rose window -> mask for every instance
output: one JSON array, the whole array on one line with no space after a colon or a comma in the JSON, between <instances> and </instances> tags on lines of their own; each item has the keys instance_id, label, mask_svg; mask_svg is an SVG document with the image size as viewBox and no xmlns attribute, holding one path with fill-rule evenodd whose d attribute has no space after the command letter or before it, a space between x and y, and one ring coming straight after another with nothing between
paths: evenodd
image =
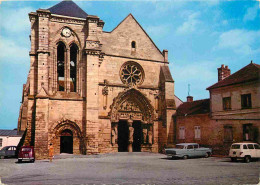
<instances>
[{"instance_id":1,"label":"rose window","mask_svg":"<svg viewBox=\"0 0 260 185\"><path fill-rule=\"evenodd\" d=\"M144 74L142 67L137 63L135 62L127 62L122 66L120 74L121 79L124 84L133 85L137 85L142 83L143 82Z\"/></svg>"}]
</instances>

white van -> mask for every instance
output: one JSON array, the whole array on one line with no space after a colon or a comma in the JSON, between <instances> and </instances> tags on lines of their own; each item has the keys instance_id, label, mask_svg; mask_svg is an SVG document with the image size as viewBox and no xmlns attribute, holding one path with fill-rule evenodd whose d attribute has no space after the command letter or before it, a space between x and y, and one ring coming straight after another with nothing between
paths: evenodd
<instances>
[{"instance_id":1,"label":"white van","mask_svg":"<svg viewBox=\"0 0 260 185\"><path fill-rule=\"evenodd\" d=\"M260 158L260 145L256 143L246 142L242 142L244 143L236 143L232 144L229 153L229 157L230 157L232 161L236 161L238 159L242 159L247 163L248 163L254 158Z\"/></svg>"}]
</instances>

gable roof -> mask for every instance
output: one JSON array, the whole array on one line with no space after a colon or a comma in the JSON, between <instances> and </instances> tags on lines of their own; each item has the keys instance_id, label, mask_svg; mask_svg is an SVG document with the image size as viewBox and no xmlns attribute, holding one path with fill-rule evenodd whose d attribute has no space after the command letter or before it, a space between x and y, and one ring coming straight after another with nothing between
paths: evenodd
<instances>
[{"instance_id":1,"label":"gable roof","mask_svg":"<svg viewBox=\"0 0 260 185\"><path fill-rule=\"evenodd\" d=\"M163 55L161 51L160 50L153 41L147 33L135 18L131 13L123 19L111 32L111 33L119 27L128 17L132 17L133 19L139 26L150 40L159 52Z\"/></svg>"},{"instance_id":2,"label":"gable roof","mask_svg":"<svg viewBox=\"0 0 260 185\"><path fill-rule=\"evenodd\" d=\"M73 17L84 18L86 18L88 14L80 8L77 4L72 1L63 0L63 1L55 5L48 9L52 14L56 14L61 15Z\"/></svg>"},{"instance_id":3,"label":"gable roof","mask_svg":"<svg viewBox=\"0 0 260 185\"><path fill-rule=\"evenodd\" d=\"M222 80L207 88L207 90L208 90L212 89L226 86L231 85L247 82L252 81L259 80L260 78L260 65L256 64L251 62L251 63L246 66L233 74Z\"/></svg>"},{"instance_id":4,"label":"gable roof","mask_svg":"<svg viewBox=\"0 0 260 185\"><path fill-rule=\"evenodd\" d=\"M177 110L177 115L180 116L193 115L198 114L202 114L209 113L210 111L210 100L208 99L201 99L203 100L199 100L190 102L185 102L178 107Z\"/></svg>"}]
</instances>

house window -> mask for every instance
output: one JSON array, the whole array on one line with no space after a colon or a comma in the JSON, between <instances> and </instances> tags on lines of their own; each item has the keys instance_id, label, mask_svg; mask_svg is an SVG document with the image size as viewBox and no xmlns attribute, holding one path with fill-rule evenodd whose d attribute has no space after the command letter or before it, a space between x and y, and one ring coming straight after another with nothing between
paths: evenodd
<instances>
[{"instance_id":1,"label":"house window","mask_svg":"<svg viewBox=\"0 0 260 185\"><path fill-rule=\"evenodd\" d=\"M246 141L253 141L254 139L254 129L252 124L244 124L243 127L243 140Z\"/></svg>"},{"instance_id":2,"label":"house window","mask_svg":"<svg viewBox=\"0 0 260 185\"><path fill-rule=\"evenodd\" d=\"M185 128L186 127L183 126L179 127L179 139L185 139Z\"/></svg>"},{"instance_id":3,"label":"house window","mask_svg":"<svg viewBox=\"0 0 260 185\"><path fill-rule=\"evenodd\" d=\"M251 108L252 107L251 100L251 94L245 94L241 95L241 107L242 109Z\"/></svg>"},{"instance_id":4,"label":"house window","mask_svg":"<svg viewBox=\"0 0 260 185\"><path fill-rule=\"evenodd\" d=\"M196 126L194 127L195 133L195 139L200 139L201 137L201 133L200 126Z\"/></svg>"},{"instance_id":5,"label":"house window","mask_svg":"<svg viewBox=\"0 0 260 185\"><path fill-rule=\"evenodd\" d=\"M224 141L228 142L232 142L233 140L233 131L232 126L224 126Z\"/></svg>"},{"instance_id":6,"label":"house window","mask_svg":"<svg viewBox=\"0 0 260 185\"><path fill-rule=\"evenodd\" d=\"M227 97L223 98L223 110L230 110L231 108L231 97Z\"/></svg>"},{"instance_id":7,"label":"house window","mask_svg":"<svg viewBox=\"0 0 260 185\"><path fill-rule=\"evenodd\" d=\"M0 147L2 147L3 140L4 139L0 138Z\"/></svg>"}]
</instances>

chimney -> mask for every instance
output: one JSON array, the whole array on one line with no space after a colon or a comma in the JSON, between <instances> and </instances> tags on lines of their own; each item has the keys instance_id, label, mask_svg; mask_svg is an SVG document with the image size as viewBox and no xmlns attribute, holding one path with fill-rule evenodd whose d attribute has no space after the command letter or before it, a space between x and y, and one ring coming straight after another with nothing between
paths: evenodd
<instances>
[{"instance_id":1,"label":"chimney","mask_svg":"<svg viewBox=\"0 0 260 185\"><path fill-rule=\"evenodd\" d=\"M218 67L218 81L220 81L224 79L229 76L230 76L231 72L229 68L227 67L229 66L224 66L224 65L223 63L219 69Z\"/></svg>"},{"instance_id":2,"label":"chimney","mask_svg":"<svg viewBox=\"0 0 260 185\"><path fill-rule=\"evenodd\" d=\"M193 102L193 96L187 96L187 102Z\"/></svg>"},{"instance_id":3,"label":"chimney","mask_svg":"<svg viewBox=\"0 0 260 185\"><path fill-rule=\"evenodd\" d=\"M168 50L163 50L164 62L168 62Z\"/></svg>"}]
</instances>

